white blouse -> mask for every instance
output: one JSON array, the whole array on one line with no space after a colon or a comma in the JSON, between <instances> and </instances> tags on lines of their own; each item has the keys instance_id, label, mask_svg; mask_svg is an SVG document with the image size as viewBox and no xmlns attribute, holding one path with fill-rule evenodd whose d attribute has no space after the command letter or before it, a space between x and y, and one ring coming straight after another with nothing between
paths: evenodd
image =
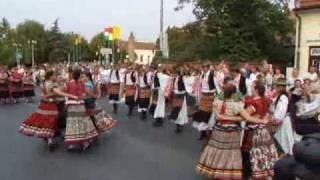
<instances>
[{"instance_id":1,"label":"white blouse","mask_svg":"<svg viewBox=\"0 0 320 180\"><path fill-rule=\"evenodd\" d=\"M273 113L273 119L276 120L280 121L284 121L285 118L287 113L288 105L289 101L287 96L283 95L282 94L276 106L275 102L276 104L276 98L275 100L272 106L271 105L271 110Z\"/></svg>"}]
</instances>

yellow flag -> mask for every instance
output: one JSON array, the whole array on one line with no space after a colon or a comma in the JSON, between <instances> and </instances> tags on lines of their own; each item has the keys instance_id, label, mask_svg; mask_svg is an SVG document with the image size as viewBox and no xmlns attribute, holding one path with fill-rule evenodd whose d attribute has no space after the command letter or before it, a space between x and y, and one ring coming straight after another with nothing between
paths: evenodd
<instances>
[{"instance_id":1,"label":"yellow flag","mask_svg":"<svg viewBox=\"0 0 320 180\"><path fill-rule=\"evenodd\" d=\"M113 39L116 40L120 40L121 38L121 28L119 26L115 26L114 28L113 26Z\"/></svg>"},{"instance_id":2,"label":"yellow flag","mask_svg":"<svg viewBox=\"0 0 320 180\"><path fill-rule=\"evenodd\" d=\"M78 33L75 37L75 45L79 45L82 41L82 39L80 35Z\"/></svg>"}]
</instances>

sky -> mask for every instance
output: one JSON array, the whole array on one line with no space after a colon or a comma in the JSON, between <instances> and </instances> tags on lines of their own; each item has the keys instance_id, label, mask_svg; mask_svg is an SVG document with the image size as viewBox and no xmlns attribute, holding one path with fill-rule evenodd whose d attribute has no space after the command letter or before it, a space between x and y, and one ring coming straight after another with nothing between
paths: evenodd
<instances>
[{"instance_id":1,"label":"sky","mask_svg":"<svg viewBox=\"0 0 320 180\"><path fill-rule=\"evenodd\" d=\"M123 32L122 35L123 39L127 39L130 33L133 32L137 40L144 41L155 41L159 34L160 28L159 22L160 16L160 0L0 0L0 17L6 17L13 27L27 19L32 19L40 22L45 25L46 28L50 28L55 19L59 18L59 25L62 32L73 32L82 34L85 38L89 40L96 34L102 31L105 27L117 25L121 27ZM192 7L190 4L182 10L177 12L173 10L177 5L177 0L164 0L165 27L174 25L181 26L195 19L192 13Z\"/></svg>"}]
</instances>

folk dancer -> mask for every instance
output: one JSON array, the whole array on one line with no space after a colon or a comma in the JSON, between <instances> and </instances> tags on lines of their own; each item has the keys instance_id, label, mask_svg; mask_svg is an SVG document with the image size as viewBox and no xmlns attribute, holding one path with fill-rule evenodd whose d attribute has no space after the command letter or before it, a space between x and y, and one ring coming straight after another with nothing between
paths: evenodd
<instances>
[{"instance_id":1,"label":"folk dancer","mask_svg":"<svg viewBox=\"0 0 320 180\"><path fill-rule=\"evenodd\" d=\"M115 65L113 69L110 71L108 88L109 98L109 103L112 104L113 104L113 113L115 113L115 115L118 111L118 105L120 102L120 79L119 70L117 65Z\"/></svg>"},{"instance_id":2,"label":"folk dancer","mask_svg":"<svg viewBox=\"0 0 320 180\"><path fill-rule=\"evenodd\" d=\"M186 87L184 81L185 78L181 72L177 71L174 78L173 83L174 98L173 99L173 107L169 116L169 119L173 121L176 125L176 129L175 132L178 133L182 132L183 130L183 126L188 123L188 112L186 100L186 92L187 94Z\"/></svg>"},{"instance_id":3,"label":"folk dancer","mask_svg":"<svg viewBox=\"0 0 320 180\"><path fill-rule=\"evenodd\" d=\"M18 72L18 68L14 68L11 73L10 75L9 82L9 89L10 93L13 103L17 103L18 100L23 97L23 93L22 84L23 75Z\"/></svg>"},{"instance_id":4,"label":"folk dancer","mask_svg":"<svg viewBox=\"0 0 320 180\"><path fill-rule=\"evenodd\" d=\"M8 85L9 79L9 75L6 69L2 67L2 69L0 66L0 102L7 103L8 103L8 101L10 97Z\"/></svg>"},{"instance_id":5,"label":"folk dancer","mask_svg":"<svg viewBox=\"0 0 320 180\"><path fill-rule=\"evenodd\" d=\"M25 76L23 78L23 92L26 102L28 102L32 101L32 97L36 96L35 95L34 87L35 83L33 76L33 75L32 71L27 71Z\"/></svg>"},{"instance_id":6,"label":"folk dancer","mask_svg":"<svg viewBox=\"0 0 320 180\"><path fill-rule=\"evenodd\" d=\"M153 74L152 79L151 91L152 89L151 104L149 110L150 113L153 117L155 121L154 120L153 126L156 127L160 127L163 125L163 121L165 116L165 94L164 94L167 83L170 77L160 72L154 67L152 69Z\"/></svg>"},{"instance_id":7,"label":"folk dancer","mask_svg":"<svg viewBox=\"0 0 320 180\"><path fill-rule=\"evenodd\" d=\"M54 138L57 136L58 132L59 121L58 112L58 108L56 102L55 102L57 97L67 97L77 99L77 97L73 95L68 94L61 91L56 83L56 74L52 71L48 71L45 77L46 81L44 82L43 91L41 102L39 106L37 111L27 118L20 127L19 132L27 136L34 136L46 140L48 144L48 147L50 151L54 150L55 144Z\"/></svg>"},{"instance_id":8,"label":"folk dancer","mask_svg":"<svg viewBox=\"0 0 320 180\"><path fill-rule=\"evenodd\" d=\"M276 95L277 95L271 107L271 110L273 114L272 119L273 120L269 123L271 128L271 134L274 135L275 141L280 147L278 147L279 150L281 154L292 154L292 150L294 142L294 134L290 117L288 115L288 110L289 100L288 95L286 91L286 88L287 84L285 79L283 78L277 78L279 79L275 82L276 88Z\"/></svg>"},{"instance_id":9,"label":"folk dancer","mask_svg":"<svg viewBox=\"0 0 320 180\"><path fill-rule=\"evenodd\" d=\"M132 115L135 104L136 98L136 83L138 78L138 74L137 73L133 68L134 67L129 67L125 75L125 86L124 90L125 94L125 103L128 107L128 115L129 117Z\"/></svg>"},{"instance_id":10,"label":"folk dancer","mask_svg":"<svg viewBox=\"0 0 320 180\"><path fill-rule=\"evenodd\" d=\"M241 141L240 135L241 131L240 121L241 121L240 115L240 111L244 108L244 104L239 98L235 98L234 95L236 95L237 89L235 84L231 83L227 83L224 87L223 98L215 98L213 105L213 112L215 116L215 124L211 135L209 140L202 153L199 161L197 165L196 170L198 174L210 179L226 179L241 180L243 167L242 166L241 145L240 141Z\"/></svg>"},{"instance_id":11,"label":"folk dancer","mask_svg":"<svg viewBox=\"0 0 320 180\"><path fill-rule=\"evenodd\" d=\"M274 165L277 160L278 162L278 154L272 137L265 123L251 122L246 125L246 129L244 133L244 137L242 147L243 158L244 178L259 179L265 179L272 178L274 174ZM256 80L252 85L252 93L253 97L246 98L245 103L245 110L241 112L241 116L248 121L248 116L255 118L264 119L268 116L268 112L271 104L271 100L266 98L265 95L266 88L264 84Z\"/></svg>"},{"instance_id":12,"label":"folk dancer","mask_svg":"<svg viewBox=\"0 0 320 180\"><path fill-rule=\"evenodd\" d=\"M83 82L81 82L81 71L77 69L73 71L72 80L66 83L66 92L78 98L70 98L66 101L67 107L67 119L65 136L65 140L68 150L78 150L80 149L85 150L92 144L93 140L97 138L98 134L97 130L89 116L86 112L85 104L83 100L85 97L85 87Z\"/></svg>"},{"instance_id":13,"label":"folk dancer","mask_svg":"<svg viewBox=\"0 0 320 180\"><path fill-rule=\"evenodd\" d=\"M150 103L151 91L150 87L151 81L151 77L149 73L143 68L140 68L139 74L138 77L138 97L137 101L138 105L138 112L141 113L141 120L145 120L147 117L147 113Z\"/></svg>"},{"instance_id":14,"label":"folk dancer","mask_svg":"<svg viewBox=\"0 0 320 180\"><path fill-rule=\"evenodd\" d=\"M96 100L98 98L101 96L99 89L99 88L94 81L90 72L86 72L86 73L82 75L82 80L85 84L85 89L86 95L84 100L87 113L91 118L95 126L100 134L109 131L115 127L117 123L118 122L114 120L108 115L97 105Z\"/></svg>"},{"instance_id":15,"label":"folk dancer","mask_svg":"<svg viewBox=\"0 0 320 180\"><path fill-rule=\"evenodd\" d=\"M194 114L193 119L194 120L193 125L200 133L200 135L199 140L203 140L207 136L208 124L212 116L211 117L212 113L213 102L215 95L216 87L214 77L214 72L210 70L210 64L209 66L208 64L203 66L203 73L201 76L201 91L200 106L198 111Z\"/></svg>"}]
</instances>

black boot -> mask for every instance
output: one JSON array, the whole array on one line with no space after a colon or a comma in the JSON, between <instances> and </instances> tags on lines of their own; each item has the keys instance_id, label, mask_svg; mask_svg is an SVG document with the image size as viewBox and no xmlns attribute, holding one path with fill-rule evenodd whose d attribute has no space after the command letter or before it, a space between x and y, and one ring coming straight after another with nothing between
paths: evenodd
<instances>
[{"instance_id":1,"label":"black boot","mask_svg":"<svg viewBox=\"0 0 320 180\"><path fill-rule=\"evenodd\" d=\"M144 111L142 111L141 116L141 120L146 120L146 116L147 118L146 113L145 111Z\"/></svg>"},{"instance_id":2,"label":"black boot","mask_svg":"<svg viewBox=\"0 0 320 180\"><path fill-rule=\"evenodd\" d=\"M131 117L133 113L133 106L129 106L128 117Z\"/></svg>"},{"instance_id":3,"label":"black boot","mask_svg":"<svg viewBox=\"0 0 320 180\"><path fill-rule=\"evenodd\" d=\"M113 113L116 114L117 114L117 110L118 108L117 104L113 104Z\"/></svg>"},{"instance_id":4,"label":"black boot","mask_svg":"<svg viewBox=\"0 0 320 180\"><path fill-rule=\"evenodd\" d=\"M154 127L161 127L163 124L163 118L156 118L154 123L153 124Z\"/></svg>"},{"instance_id":5,"label":"black boot","mask_svg":"<svg viewBox=\"0 0 320 180\"><path fill-rule=\"evenodd\" d=\"M181 133L183 130L183 126L182 125L178 125L177 123L175 132L177 133Z\"/></svg>"},{"instance_id":6,"label":"black boot","mask_svg":"<svg viewBox=\"0 0 320 180\"><path fill-rule=\"evenodd\" d=\"M206 131L200 131L200 133L199 140L203 140L207 138L207 134Z\"/></svg>"}]
</instances>

